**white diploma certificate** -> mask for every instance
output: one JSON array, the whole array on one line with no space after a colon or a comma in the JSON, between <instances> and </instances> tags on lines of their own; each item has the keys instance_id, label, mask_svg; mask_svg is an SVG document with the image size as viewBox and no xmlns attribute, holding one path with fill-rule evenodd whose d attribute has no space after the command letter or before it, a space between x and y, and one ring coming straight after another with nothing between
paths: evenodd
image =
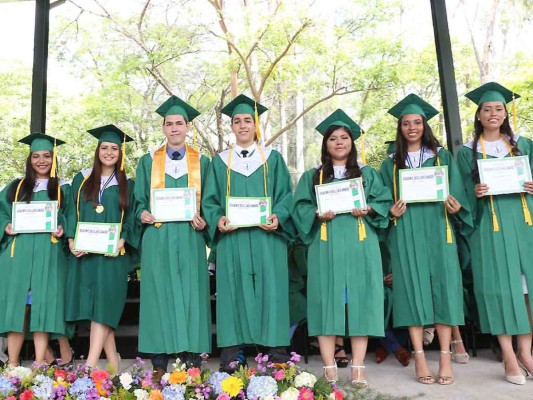
<instances>
[{"instance_id":1,"label":"white diploma certificate","mask_svg":"<svg viewBox=\"0 0 533 400\"><path fill-rule=\"evenodd\" d=\"M477 160L480 178L480 182L487 185L489 189L487 193L489 195L507 194L525 192L523 186L526 181L532 181L532 175L529 160L527 156L515 156L517 157L494 158Z\"/></svg>"},{"instance_id":2,"label":"white diploma certificate","mask_svg":"<svg viewBox=\"0 0 533 400\"><path fill-rule=\"evenodd\" d=\"M12 215L12 229L14 233L36 233L57 232L57 201L31 201L30 203L22 202L13 202Z\"/></svg>"},{"instance_id":3,"label":"white diploma certificate","mask_svg":"<svg viewBox=\"0 0 533 400\"><path fill-rule=\"evenodd\" d=\"M196 213L196 188L166 188L164 189L151 189L151 213L155 218L155 222L187 221L191 221Z\"/></svg>"},{"instance_id":4,"label":"white diploma certificate","mask_svg":"<svg viewBox=\"0 0 533 400\"><path fill-rule=\"evenodd\" d=\"M315 190L319 215L323 215L326 211L332 211L336 214L349 213L355 208L366 210L367 207L362 178L357 178L339 181L315 186Z\"/></svg>"},{"instance_id":5,"label":"white diploma certificate","mask_svg":"<svg viewBox=\"0 0 533 400\"><path fill-rule=\"evenodd\" d=\"M226 216L229 220L229 226L242 227L249 227L267 223L267 219L271 214L271 197L238 197L230 196L226 198Z\"/></svg>"},{"instance_id":6,"label":"white diploma certificate","mask_svg":"<svg viewBox=\"0 0 533 400\"><path fill-rule=\"evenodd\" d=\"M77 251L81 251L89 253L104 254L116 254L120 237L120 223L104 223L82 222L78 222L76 230L76 234L74 240L74 249Z\"/></svg>"},{"instance_id":7,"label":"white diploma certificate","mask_svg":"<svg viewBox=\"0 0 533 400\"><path fill-rule=\"evenodd\" d=\"M447 166L436 166L410 169L403 169L399 170L399 198L407 203L426 202L442 202L446 200L449 194L448 171Z\"/></svg>"}]
</instances>

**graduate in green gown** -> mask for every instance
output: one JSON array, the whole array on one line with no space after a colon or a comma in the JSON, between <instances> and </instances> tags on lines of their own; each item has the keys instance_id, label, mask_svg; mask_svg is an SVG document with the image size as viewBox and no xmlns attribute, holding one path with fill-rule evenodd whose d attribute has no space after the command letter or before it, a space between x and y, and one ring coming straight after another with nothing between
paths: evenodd
<instances>
[{"instance_id":1,"label":"graduate in green gown","mask_svg":"<svg viewBox=\"0 0 533 400\"><path fill-rule=\"evenodd\" d=\"M321 159L323 165L309 170L302 175L294 193L292 216L303 242L309 245L308 260L308 289L307 310L309 335L318 337L325 377L330 381L336 381L337 373L334 358L336 336L350 336L352 348L351 376L352 384L359 387L367 386L364 362L369 336L384 336L383 279L377 229L386 227L388 223L388 212L392 202L390 190L384 186L378 171L357 161L357 152L354 142L360 135L360 127L339 108L315 128L323 135ZM318 214L315 186L328 183L362 176L367 209L353 208L351 212L335 215L333 211L326 211L322 215Z\"/></svg>"},{"instance_id":2,"label":"graduate in green gown","mask_svg":"<svg viewBox=\"0 0 533 400\"><path fill-rule=\"evenodd\" d=\"M393 281L393 322L395 327L408 327L414 351L416 377L421 384L433 384L435 380L428 368L423 350L423 327L435 324L441 349L437 384L453 384L450 346L452 325L464 325L461 271L457 253L456 239L452 227L453 222L461 223L466 229L472 226L471 217L460 174L450 152L441 147L427 122L439 112L415 94L410 94L388 111L398 119L395 153L387 157L382 163L381 172L384 183L392 190L395 202L389 211L392 219L386 244L390 247ZM446 166L448 170L449 196L444 202L427 202L406 204L399 196L399 169Z\"/></svg>"},{"instance_id":3,"label":"graduate in green gown","mask_svg":"<svg viewBox=\"0 0 533 400\"><path fill-rule=\"evenodd\" d=\"M239 345L258 344L270 347L273 362L284 362L288 359L285 351L279 347L289 345L288 269L287 264L287 240L294 237L294 228L290 222L288 206L292 190L289 172L284 160L278 152L262 146L256 142L259 125L258 116L267 109L241 94L222 109L223 113L231 117L231 127L237 142L231 149L222 152L213 158L202 206L205 214L210 238L216 246L217 316L217 336L218 346L223 348L221 355L221 369L231 371L237 366L233 361L245 364L245 359L239 357ZM268 223L253 227L237 228L230 225L225 209L227 196L252 197L271 197L272 214L267 217Z\"/></svg>"},{"instance_id":4,"label":"graduate in green gown","mask_svg":"<svg viewBox=\"0 0 533 400\"><path fill-rule=\"evenodd\" d=\"M20 353L25 337L25 332L32 332L35 348L35 361L37 365L44 364L50 334L65 335L65 288L67 276L67 253L64 241L64 231L67 227L64 214L70 199L70 186L60 181L56 173L57 169L56 146L65 142L40 133L33 133L19 141L30 146L30 153L27 159L25 176L8 184L0 194L0 221L2 232L0 243L0 305L0 334L7 335L7 343L10 365L18 366ZM12 227L12 214L13 202L48 201L58 201L57 231L50 233L14 233Z\"/></svg>"},{"instance_id":5,"label":"graduate in green gown","mask_svg":"<svg viewBox=\"0 0 533 400\"><path fill-rule=\"evenodd\" d=\"M98 139L92 168L79 172L74 178L72 184L72 199L68 215L68 229L66 233L71 251L75 257L71 257L68 284L67 321L90 321L90 342L86 365L90 367L97 367L103 349L111 370L118 371L120 362L116 349L115 332L124 308L127 291L127 273L135 268L132 248L137 244L134 220L132 215L134 182L127 178L124 168L126 143L133 140L114 125L108 125L87 131ZM75 250L74 241L78 222L111 223L121 223L121 228L118 252L112 255L93 254Z\"/></svg>"},{"instance_id":6,"label":"graduate in green gown","mask_svg":"<svg viewBox=\"0 0 533 400\"><path fill-rule=\"evenodd\" d=\"M520 362L528 371L533 372L531 322L531 299L527 294L533 287L533 259L530 252L533 247L533 224L531 220L533 209L533 181L524 182L524 193L487 195L488 185L480 183L477 160L511 157L522 155L528 157L530 166L533 166L533 141L513 133L505 104L521 96L491 81L466 95L478 105L475 115L474 128L474 138L459 151L458 160L465 184L475 223L475 231L468 237L471 253L475 297L478 306L481 331L497 335L501 347L507 381L516 384L524 384L525 380L519 367ZM512 345L512 335L517 335L518 352L516 357Z\"/></svg>"},{"instance_id":7,"label":"graduate in green gown","mask_svg":"<svg viewBox=\"0 0 533 400\"><path fill-rule=\"evenodd\" d=\"M191 121L200 113L178 97L172 96L158 108L157 112L163 117L162 129L167 140L162 147L141 157L137 169L135 196L136 202L136 217L143 225L141 248L141 289L139 335L139 351L151 354L157 381L167 369L168 354L179 353L180 359L196 364L200 362L198 354L211 352L211 324L209 294L209 282L206 257L206 246L205 223L200 206L200 198L204 196L209 159L185 144ZM150 193L152 189L181 188L196 188L197 212L191 221L156 223L151 211Z\"/></svg>"}]
</instances>

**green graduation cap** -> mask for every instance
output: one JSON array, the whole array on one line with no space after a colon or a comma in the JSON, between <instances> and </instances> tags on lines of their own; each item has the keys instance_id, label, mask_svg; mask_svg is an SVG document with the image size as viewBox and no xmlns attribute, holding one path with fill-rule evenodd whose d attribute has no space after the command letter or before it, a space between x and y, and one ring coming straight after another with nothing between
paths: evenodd
<instances>
[{"instance_id":1,"label":"green graduation cap","mask_svg":"<svg viewBox=\"0 0 533 400\"><path fill-rule=\"evenodd\" d=\"M260 115L269 109L258 103L252 99L242 94L234 99L225 106L221 111L225 115L232 117L237 114L248 114L254 117L255 113L255 107L257 107L258 116Z\"/></svg>"},{"instance_id":2,"label":"green graduation cap","mask_svg":"<svg viewBox=\"0 0 533 400\"><path fill-rule=\"evenodd\" d=\"M87 132L93 136L98 139L99 143L103 142L107 142L114 143L120 146L125 142L129 142L134 140L113 124L104 126L88 130Z\"/></svg>"},{"instance_id":3,"label":"green graduation cap","mask_svg":"<svg viewBox=\"0 0 533 400\"><path fill-rule=\"evenodd\" d=\"M19 144L20 143L26 144L30 146L30 152L43 151L53 151L54 147L54 143L57 146L64 144L65 142L63 141L42 133L35 132L19 140Z\"/></svg>"},{"instance_id":4,"label":"green graduation cap","mask_svg":"<svg viewBox=\"0 0 533 400\"><path fill-rule=\"evenodd\" d=\"M513 92L499 84L495 82L491 82L484 84L464 95L469 99L475 103L479 105L485 102L501 102L505 104L510 102L521 97L519 94Z\"/></svg>"},{"instance_id":5,"label":"green graduation cap","mask_svg":"<svg viewBox=\"0 0 533 400\"><path fill-rule=\"evenodd\" d=\"M338 109L330 115L318 125L314 128L320 133L324 135L330 126L340 126L348 128L351 132L353 141L360 137L361 133L361 127L354 121L341 109Z\"/></svg>"},{"instance_id":6,"label":"green graduation cap","mask_svg":"<svg viewBox=\"0 0 533 400\"><path fill-rule=\"evenodd\" d=\"M414 94L410 94L395 105L395 106L388 110L388 113L399 119L403 116L409 114L415 114L420 115L429 120L439 113L435 108L418 96Z\"/></svg>"},{"instance_id":7,"label":"green graduation cap","mask_svg":"<svg viewBox=\"0 0 533 400\"><path fill-rule=\"evenodd\" d=\"M389 141L385 141L386 146L387 144L386 153L388 154L392 154L396 152L396 142L395 140L391 140Z\"/></svg>"},{"instance_id":8,"label":"green graduation cap","mask_svg":"<svg viewBox=\"0 0 533 400\"><path fill-rule=\"evenodd\" d=\"M173 95L163 102L156 111L156 112L163 117L171 115L182 115L185 119L186 122L190 122L200 114L200 112L178 97Z\"/></svg>"}]
</instances>

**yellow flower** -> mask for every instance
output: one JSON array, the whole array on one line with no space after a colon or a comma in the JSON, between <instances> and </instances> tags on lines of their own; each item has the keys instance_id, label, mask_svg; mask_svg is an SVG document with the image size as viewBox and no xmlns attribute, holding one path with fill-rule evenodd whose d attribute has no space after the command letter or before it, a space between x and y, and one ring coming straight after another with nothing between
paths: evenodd
<instances>
[{"instance_id":1,"label":"yellow flower","mask_svg":"<svg viewBox=\"0 0 533 400\"><path fill-rule=\"evenodd\" d=\"M242 389L243 389L244 385L243 381L239 378L232 376L230 376L221 381L221 388L223 392L228 394L231 397L236 397Z\"/></svg>"},{"instance_id":2,"label":"yellow flower","mask_svg":"<svg viewBox=\"0 0 533 400\"><path fill-rule=\"evenodd\" d=\"M188 375L186 371L179 371L175 370L170 374L169 379L169 383L172 384L182 384L186 382L187 381L187 377Z\"/></svg>"}]
</instances>

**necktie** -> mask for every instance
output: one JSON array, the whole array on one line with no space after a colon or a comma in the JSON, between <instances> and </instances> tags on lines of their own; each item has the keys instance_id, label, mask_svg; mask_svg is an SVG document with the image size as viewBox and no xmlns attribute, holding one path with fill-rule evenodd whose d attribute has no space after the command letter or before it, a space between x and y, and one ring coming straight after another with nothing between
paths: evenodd
<instances>
[{"instance_id":1,"label":"necktie","mask_svg":"<svg viewBox=\"0 0 533 400\"><path fill-rule=\"evenodd\" d=\"M183 157L180 153L179 151L176 151L172 153L172 160L181 160Z\"/></svg>"},{"instance_id":2,"label":"necktie","mask_svg":"<svg viewBox=\"0 0 533 400\"><path fill-rule=\"evenodd\" d=\"M246 158L249 152L248 150L242 150L241 153L242 157L245 158Z\"/></svg>"}]
</instances>

